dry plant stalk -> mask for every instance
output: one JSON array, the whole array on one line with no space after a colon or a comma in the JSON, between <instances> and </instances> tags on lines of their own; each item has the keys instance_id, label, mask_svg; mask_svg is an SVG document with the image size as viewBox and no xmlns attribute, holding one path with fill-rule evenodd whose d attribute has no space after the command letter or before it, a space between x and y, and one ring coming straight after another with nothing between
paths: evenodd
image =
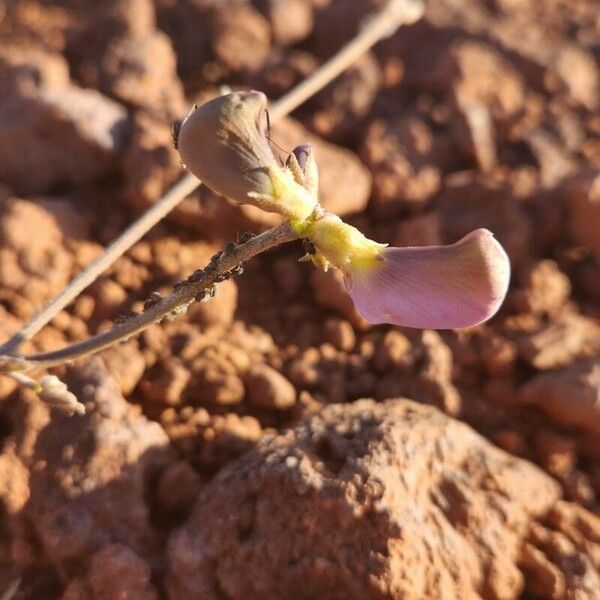
<instances>
[{"instance_id":1,"label":"dry plant stalk","mask_svg":"<svg viewBox=\"0 0 600 600\"><path fill-rule=\"evenodd\" d=\"M202 183L191 174L187 174L111 244L101 256L94 261L59 294L43 308L13 336L0 347L0 373L8 374L37 392L52 404L69 412L82 412L83 408L66 389L52 380L46 380L46 385L31 378L24 371L48 368L71 361L78 357L103 350L138 333L151 324L182 312L194 301L210 299L215 284L240 272L244 262L262 252L281 244L298 238L298 234L286 223L240 244L229 244L224 251L213 257L206 269L197 271L178 285L172 294L165 298L150 298L143 313L116 325L109 331L53 352L24 356L18 352L24 342L30 339L146 233L172 210L190 193ZM277 120L288 114L326 85L381 39L390 36L402 25L411 24L420 19L424 12L423 0L390 0L381 10L371 17L357 36L312 75L273 105L270 110L272 121Z\"/></svg>"}]
</instances>

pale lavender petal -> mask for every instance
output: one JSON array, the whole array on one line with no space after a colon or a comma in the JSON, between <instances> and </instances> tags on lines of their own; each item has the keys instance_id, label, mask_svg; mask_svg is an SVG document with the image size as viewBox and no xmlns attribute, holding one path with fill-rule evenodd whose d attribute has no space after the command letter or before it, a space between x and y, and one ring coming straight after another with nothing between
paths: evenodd
<instances>
[{"instance_id":1,"label":"pale lavender petal","mask_svg":"<svg viewBox=\"0 0 600 600\"><path fill-rule=\"evenodd\" d=\"M383 251L382 260L376 266L346 275L346 287L358 311L372 324L387 323L409 327L433 329L449 329L469 327L487 320L497 312L507 292L510 276L510 263L504 250L487 229L477 229L456 243L448 246L388 248Z\"/></svg>"}]
</instances>

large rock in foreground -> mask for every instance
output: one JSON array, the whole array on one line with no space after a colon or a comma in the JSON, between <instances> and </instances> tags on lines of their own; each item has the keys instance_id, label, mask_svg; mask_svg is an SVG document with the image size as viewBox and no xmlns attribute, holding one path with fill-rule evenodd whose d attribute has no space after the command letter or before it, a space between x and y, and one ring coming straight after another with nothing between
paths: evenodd
<instances>
[{"instance_id":1,"label":"large rock in foreground","mask_svg":"<svg viewBox=\"0 0 600 600\"><path fill-rule=\"evenodd\" d=\"M262 598L418 599L517 598L523 587L523 575L516 565L532 519L545 514L560 496L555 482L531 464L511 456L494 447L467 426L432 408L401 399L378 404L368 399L345 405L333 405L288 433L264 440L253 450L221 472L201 493L192 516L173 536L170 543L169 597L173 599Z\"/></svg>"}]
</instances>

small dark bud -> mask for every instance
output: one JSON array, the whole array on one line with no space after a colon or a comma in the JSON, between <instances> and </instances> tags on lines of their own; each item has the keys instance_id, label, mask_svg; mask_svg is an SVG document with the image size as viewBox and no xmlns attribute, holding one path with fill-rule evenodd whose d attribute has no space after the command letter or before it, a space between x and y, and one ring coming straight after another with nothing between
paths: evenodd
<instances>
[{"instance_id":1,"label":"small dark bud","mask_svg":"<svg viewBox=\"0 0 600 600\"><path fill-rule=\"evenodd\" d=\"M303 173L306 173L307 164L309 157L314 153L313 146L307 143L298 146L294 148L292 152L296 158L301 169Z\"/></svg>"}]
</instances>

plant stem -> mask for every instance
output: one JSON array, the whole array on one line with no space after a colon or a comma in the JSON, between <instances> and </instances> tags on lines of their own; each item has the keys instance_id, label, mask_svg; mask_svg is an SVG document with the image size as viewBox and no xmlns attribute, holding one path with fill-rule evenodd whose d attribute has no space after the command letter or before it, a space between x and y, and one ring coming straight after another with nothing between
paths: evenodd
<instances>
[{"instance_id":1,"label":"plant stem","mask_svg":"<svg viewBox=\"0 0 600 600\"><path fill-rule=\"evenodd\" d=\"M217 283L229 277L232 271L253 257L273 247L298 239L298 236L286 222L250 239L246 242L224 250L212 258L207 268L194 274L184 282L177 286L172 294L155 302L139 315L133 316L121 324L115 325L111 330L55 351L20 357L26 370L33 369L47 369L73 360L84 355L97 352L137 334L150 325L172 314L178 314L178 309L185 308L205 292L209 290Z\"/></svg>"},{"instance_id":2,"label":"plant stem","mask_svg":"<svg viewBox=\"0 0 600 600\"><path fill-rule=\"evenodd\" d=\"M24 342L30 339L49 322L87 287L96 280L99 275L108 268L155 225L161 220L201 183L191 175L186 175L176 184L156 203L151 207L107 247L101 256L93 261L78 275L55 297L37 313L12 337L5 344L0 347L0 354L14 354Z\"/></svg>"},{"instance_id":3,"label":"plant stem","mask_svg":"<svg viewBox=\"0 0 600 600\"><path fill-rule=\"evenodd\" d=\"M424 12L424 6L422 0L390 0L381 10L366 19L366 24L354 38L310 76L298 85L289 93L285 95L269 109L271 119L276 120L290 113L308 99L314 95L339 75L379 41L390 36L402 25L412 24L420 19Z\"/></svg>"},{"instance_id":4,"label":"plant stem","mask_svg":"<svg viewBox=\"0 0 600 600\"><path fill-rule=\"evenodd\" d=\"M0 355L16 355L21 345L32 337L49 322L101 274L202 183L191 174L186 174L160 199L108 246L103 253L70 282L68 286L37 313L14 335L0 347ZM380 11L370 18L365 27L344 47L309 77L271 106L270 113L273 122L284 117L329 83L376 43L391 34L401 25L414 23L422 16L424 9L422 0L391 0ZM103 334L75 345L82 348L89 346L99 350L93 345L108 334ZM136 329L119 338L128 337L141 329ZM53 356L66 350L48 354ZM82 349L77 356L87 352Z\"/></svg>"}]
</instances>

